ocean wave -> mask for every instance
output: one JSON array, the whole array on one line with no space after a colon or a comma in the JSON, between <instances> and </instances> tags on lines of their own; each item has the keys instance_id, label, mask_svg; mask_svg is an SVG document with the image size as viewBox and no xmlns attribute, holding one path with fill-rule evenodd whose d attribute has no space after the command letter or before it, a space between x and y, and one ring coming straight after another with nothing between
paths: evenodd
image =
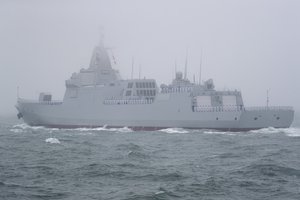
<instances>
[{"instance_id":1,"label":"ocean wave","mask_svg":"<svg viewBox=\"0 0 300 200\"><path fill-rule=\"evenodd\" d=\"M84 177L92 178L101 177L106 177L113 178L115 177L119 179L119 178L123 178L129 175L129 174L127 171L115 169L113 165L97 163L92 163L88 164L78 168L75 169L78 170L79 170L81 175Z\"/></svg>"},{"instance_id":2,"label":"ocean wave","mask_svg":"<svg viewBox=\"0 0 300 200\"><path fill-rule=\"evenodd\" d=\"M45 127L41 126L31 126L24 123L20 124L18 124L13 126L13 128L23 129L24 130L29 129L36 130L43 129L47 129Z\"/></svg>"},{"instance_id":3,"label":"ocean wave","mask_svg":"<svg viewBox=\"0 0 300 200\"><path fill-rule=\"evenodd\" d=\"M44 141L47 143L56 144L60 144L60 141L56 138L48 138Z\"/></svg>"},{"instance_id":4,"label":"ocean wave","mask_svg":"<svg viewBox=\"0 0 300 200\"><path fill-rule=\"evenodd\" d=\"M141 159L149 159L150 157L150 156L143 152L137 151L129 151L127 155L128 157L132 159L136 159L140 160Z\"/></svg>"},{"instance_id":5,"label":"ocean wave","mask_svg":"<svg viewBox=\"0 0 300 200\"><path fill-rule=\"evenodd\" d=\"M189 133L189 131L182 128L166 128L168 129L163 129L159 130L159 131L167 133Z\"/></svg>"},{"instance_id":6,"label":"ocean wave","mask_svg":"<svg viewBox=\"0 0 300 200\"><path fill-rule=\"evenodd\" d=\"M259 176L263 175L264 176L272 177L277 176L287 176L300 177L300 170L291 167L283 166L277 164L271 163L256 163L249 166L238 172L240 173L247 174L252 176L254 175Z\"/></svg>"},{"instance_id":7,"label":"ocean wave","mask_svg":"<svg viewBox=\"0 0 300 200\"><path fill-rule=\"evenodd\" d=\"M270 134L279 133L280 131L281 130L273 127L267 127L269 128L264 128L256 130L251 130L248 132L253 133L257 133Z\"/></svg>"},{"instance_id":8,"label":"ocean wave","mask_svg":"<svg viewBox=\"0 0 300 200\"><path fill-rule=\"evenodd\" d=\"M53 131L57 131L60 129L56 128L49 128L42 126L31 126L24 123L20 124L17 124L13 126L10 130L11 132L20 133L30 131L35 131L42 130L52 133Z\"/></svg>"},{"instance_id":9,"label":"ocean wave","mask_svg":"<svg viewBox=\"0 0 300 200\"><path fill-rule=\"evenodd\" d=\"M14 128L9 130L11 132L18 133L22 133L27 132L25 130L21 129L17 129Z\"/></svg>"},{"instance_id":10,"label":"ocean wave","mask_svg":"<svg viewBox=\"0 0 300 200\"><path fill-rule=\"evenodd\" d=\"M252 130L248 132L253 133L271 134L274 134L283 133L287 135L287 136L294 137L300 137L300 128L279 128L270 127L261 129L256 130Z\"/></svg>"},{"instance_id":11,"label":"ocean wave","mask_svg":"<svg viewBox=\"0 0 300 200\"><path fill-rule=\"evenodd\" d=\"M154 195L158 195L163 194L166 192L164 191L159 191L154 193L156 194Z\"/></svg>"},{"instance_id":12,"label":"ocean wave","mask_svg":"<svg viewBox=\"0 0 300 200\"><path fill-rule=\"evenodd\" d=\"M228 132L230 131L227 132L223 131L211 130L206 130L202 132L205 134L211 134L226 135L236 135L240 133L238 132Z\"/></svg>"},{"instance_id":13,"label":"ocean wave","mask_svg":"<svg viewBox=\"0 0 300 200\"><path fill-rule=\"evenodd\" d=\"M286 128L288 129L283 129L283 130L287 136L294 137L300 137L300 128Z\"/></svg>"},{"instance_id":14,"label":"ocean wave","mask_svg":"<svg viewBox=\"0 0 300 200\"><path fill-rule=\"evenodd\" d=\"M67 129L65 130L74 131L86 132L93 131L100 131L107 130L107 129L103 127L100 127L96 128L79 128L71 129Z\"/></svg>"},{"instance_id":15,"label":"ocean wave","mask_svg":"<svg viewBox=\"0 0 300 200\"><path fill-rule=\"evenodd\" d=\"M136 144L132 143L127 143L129 144L121 144L117 145L117 149L119 150L123 150L138 151L142 151L143 149L142 147Z\"/></svg>"},{"instance_id":16,"label":"ocean wave","mask_svg":"<svg viewBox=\"0 0 300 200\"><path fill-rule=\"evenodd\" d=\"M72 129L68 129L66 130L70 130L74 131L73 130L82 132L95 131L104 131L119 132L133 132L133 130L127 127L117 128L106 128L106 126L102 126L104 127L90 128L80 128Z\"/></svg>"},{"instance_id":17,"label":"ocean wave","mask_svg":"<svg viewBox=\"0 0 300 200\"><path fill-rule=\"evenodd\" d=\"M188 178L179 172L157 172L155 173L142 174L140 175L132 176L133 179L137 179L147 181L162 181L166 182L171 181L180 181L185 179Z\"/></svg>"},{"instance_id":18,"label":"ocean wave","mask_svg":"<svg viewBox=\"0 0 300 200\"><path fill-rule=\"evenodd\" d=\"M122 127L124 128L117 128L113 129L113 128L107 130L109 130L119 132L128 133L129 132L133 132L133 130L127 127Z\"/></svg>"}]
</instances>

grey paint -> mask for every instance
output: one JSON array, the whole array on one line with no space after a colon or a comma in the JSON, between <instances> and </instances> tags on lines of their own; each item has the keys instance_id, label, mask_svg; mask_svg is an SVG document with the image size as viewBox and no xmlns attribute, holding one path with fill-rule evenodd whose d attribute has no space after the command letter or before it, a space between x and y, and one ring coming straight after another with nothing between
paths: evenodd
<instances>
[{"instance_id":1,"label":"grey paint","mask_svg":"<svg viewBox=\"0 0 300 200\"><path fill-rule=\"evenodd\" d=\"M245 108L240 91L235 90L233 91L216 91L212 80L205 81L204 84L200 84L192 83L178 72L171 85L163 85L159 89L154 79L139 79L123 80L119 77L119 73L112 68L108 52L101 42L95 49L88 69L81 69L79 73L74 73L69 80L66 81L66 92L62 102L45 100L42 95L50 95L42 92L39 101L35 101L22 99L18 99L16 107L26 123L30 125L40 125L52 127L91 127L103 126L120 127L124 126L136 128L160 128L173 127L196 128L207 128L231 130L248 129L254 129L268 127L278 127L285 128L290 126L293 120L294 112L292 108L272 107L262 107L253 109ZM221 100L223 96L229 95L232 97L234 105L225 105L225 102ZM208 97L211 106L208 106L202 102L197 100L203 96ZM144 91L155 91L150 93ZM127 96L127 91L131 91Z\"/></svg>"}]
</instances>

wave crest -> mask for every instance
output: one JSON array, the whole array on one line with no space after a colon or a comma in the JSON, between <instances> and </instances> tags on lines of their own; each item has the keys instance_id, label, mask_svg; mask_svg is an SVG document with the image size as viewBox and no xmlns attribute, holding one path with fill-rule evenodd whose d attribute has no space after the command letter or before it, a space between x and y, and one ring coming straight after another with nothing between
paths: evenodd
<instances>
[{"instance_id":1,"label":"wave crest","mask_svg":"<svg viewBox=\"0 0 300 200\"><path fill-rule=\"evenodd\" d=\"M248 131L251 133L255 133L270 134L274 134L283 133L287 135L287 136L294 137L300 137L300 128L281 128L267 127L269 128L264 128L256 130Z\"/></svg>"},{"instance_id":2,"label":"wave crest","mask_svg":"<svg viewBox=\"0 0 300 200\"><path fill-rule=\"evenodd\" d=\"M182 128L166 128L168 129L163 129L159 130L159 131L167 133L189 133L189 131Z\"/></svg>"},{"instance_id":3,"label":"wave crest","mask_svg":"<svg viewBox=\"0 0 300 200\"><path fill-rule=\"evenodd\" d=\"M56 144L60 144L60 141L56 138L48 138L44 141L47 143Z\"/></svg>"},{"instance_id":4,"label":"wave crest","mask_svg":"<svg viewBox=\"0 0 300 200\"><path fill-rule=\"evenodd\" d=\"M119 132L133 132L133 130L127 127L117 128L105 128L108 126L102 126L104 127L90 128L84 128L68 129L69 130L73 130L85 132L92 131L104 131Z\"/></svg>"}]
</instances>

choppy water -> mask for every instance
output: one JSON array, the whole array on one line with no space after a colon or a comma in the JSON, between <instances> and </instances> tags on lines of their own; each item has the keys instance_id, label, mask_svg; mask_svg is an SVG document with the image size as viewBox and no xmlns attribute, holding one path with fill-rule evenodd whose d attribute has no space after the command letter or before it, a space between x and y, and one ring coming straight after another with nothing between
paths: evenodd
<instances>
[{"instance_id":1,"label":"choppy water","mask_svg":"<svg viewBox=\"0 0 300 200\"><path fill-rule=\"evenodd\" d=\"M39 127L30 127L24 124L1 123L0 132L0 199L129 199L271 199L300 199L300 128L278 129L270 128L247 132L220 132L209 130L168 129L150 132L134 132L127 128L117 129L108 129L104 128L92 129L58 130Z\"/></svg>"}]
</instances>

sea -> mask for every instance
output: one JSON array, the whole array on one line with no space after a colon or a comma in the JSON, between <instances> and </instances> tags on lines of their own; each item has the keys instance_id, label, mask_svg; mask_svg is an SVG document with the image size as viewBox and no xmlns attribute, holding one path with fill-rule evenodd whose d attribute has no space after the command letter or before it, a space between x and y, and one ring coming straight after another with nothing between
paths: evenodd
<instances>
[{"instance_id":1,"label":"sea","mask_svg":"<svg viewBox=\"0 0 300 200\"><path fill-rule=\"evenodd\" d=\"M128 128L110 129L103 127L92 129L87 128L75 129L53 129L42 127L31 127L18 120L2 117L0 121L0 200L11 200L59 199L78 200L87 199L124 200L162 200L166 199L201 200L245 200L253 199L262 200L300 200L300 119L296 118L291 128L283 129L267 128L245 132L224 132L212 130L191 130L179 128L171 128L158 131L133 131Z\"/></svg>"}]
</instances>

